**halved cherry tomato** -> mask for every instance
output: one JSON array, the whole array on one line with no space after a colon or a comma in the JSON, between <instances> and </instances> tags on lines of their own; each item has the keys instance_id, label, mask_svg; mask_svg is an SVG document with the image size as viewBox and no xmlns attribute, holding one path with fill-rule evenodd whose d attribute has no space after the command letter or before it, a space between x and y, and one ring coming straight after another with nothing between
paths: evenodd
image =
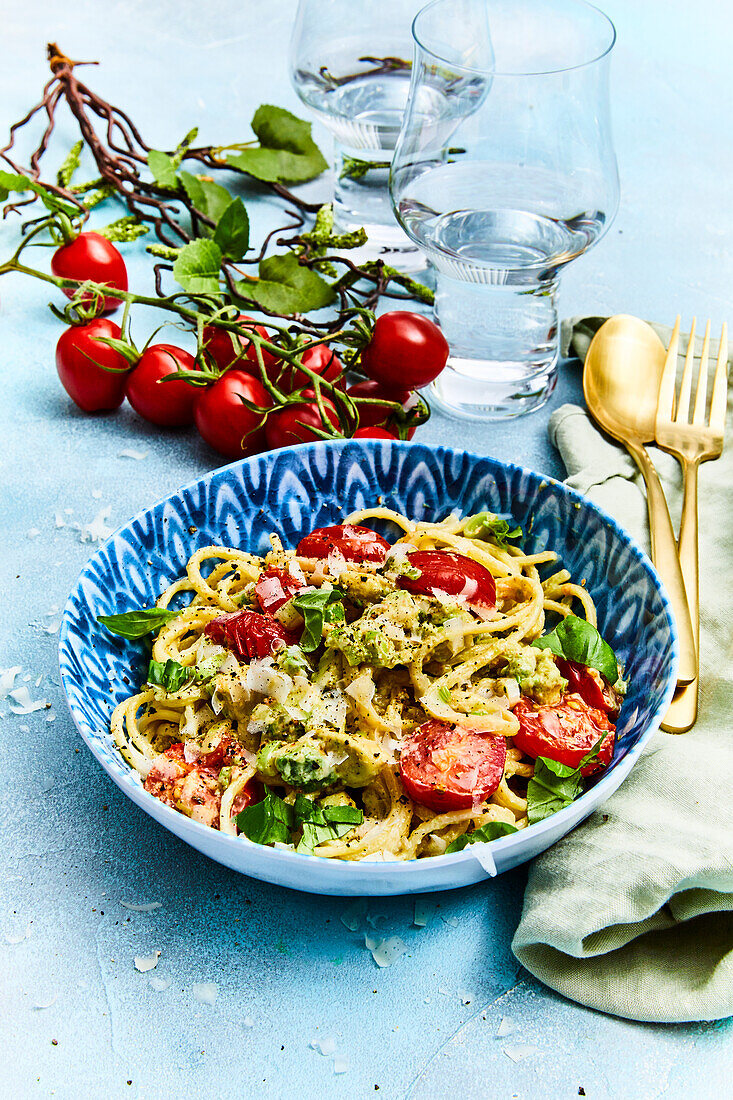
<instances>
[{"instance_id":1,"label":"halved cherry tomato","mask_svg":"<svg viewBox=\"0 0 733 1100\"><path fill-rule=\"evenodd\" d=\"M366 562L380 565L384 562L391 548L390 544L373 530L359 525L346 524L326 527L315 530L299 541L296 552L299 556L313 558L326 559L330 551L338 551L347 561Z\"/></svg>"},{"instance_id":2,"label":"halved cherry tomato","mask_svg":"<svg viewBox=\"0 0 733 1100\"><path fill-rule=\"evenodd\" d=\"M478 806L496 790L503 776L506 757L506 739L500 735L492 735L468 726L456 726L437 720L432 720L420 726L403 746L400 757L400 773L404 787L412 800L439 812Z\"/></svg>"},{"instance_id":3,"label":"halved cherry tomato","mask_svg":"<svg viewBox=\"0 0 733 1100\"><path fill-rule=\"evenodd\" d=\"M257 781L253 779L246 783L235 798L232 804L232 817L234 817L248 806L262 801L264 797L263 786Z\"/></svg>"},{"instance_id":4,"label":"halved cherry tomato","mask_svg":"<svg viewBox=\"0 0 733 1100\"><path fill-rule=\"evenodd\" d=\"M272 655L278 649L285 645L294 645L298 640L298 635L285 629L273 615L245 610L221 616L207 624L204 631L205 635L215 642L231 649L243 660L250 661Z\"/></svg>"},{"instance_id":5,"label":"halved cherry tomato","mask_svg":"<svg viewBox=\"0 0 733 1100\"><path fill-rule=\"evenodd\" d=\"M579 695L591 706L605 711L613 716L617 716L620 710L620 700L618 694L597 670L559 656L555 656L555 661L561 674L568 682L568 693L574 693Z\"/></svg>"},{"instance_id":6,"label":"halved cherry tomato","mask_svg":"<svg viewBox=\"0 0 733 1100\"><path fill-rule=\"evenodd\" d=\"M205 352L220 370L226 370L236 363L237 368L251 374L261 381L261 374L255 346L250 340L215 325L207 325L203 327L202 344ZM259 324L249 315L241 314L236 317L237 323L251 330L264 339L271 340L271 335L265 326ZM279 371L281 361L272 352L262 349L262 355L268 377L271 381L275 380Z\"/></svg>"},{"instance_id":7,"label":"halved cherry tomato","mask_svg":"<svg viewBox=\"0 0 733 1100\"><path fill-rule=\"evenodd\" d=\"M408 555L409 564L421 570L421 576L415 579L400 575L397 581L398 586L414 594L431 595L435 591L454 596L462 596L470 606L483 611L490 611L495 606L496 598L495 580L489 570L478 562L463 555L450 551L415 551Z\"/></svg>"},{"instance_id":8,"label":"halved cherry tomato","mask_svg":"<svg viewBox=\"0 0 733 1100\"><path fill-rule=\"evenodd\" d=\"M436 378L444 368L449 354L449 346L440 328L433 322L423 315L407 311L390 311L377 318L370 343L361 352L360 365L366 375L386 388L395 391L425 387Z\"/></svg>"},{"instance_id":9,"label":"halved cherry tomato","mask_svg":"<svg viewBox=\"0 0 733 1100\"><path fill-rule=\"evenodd\" d=\"M51 270L56 277L83 281L88 280L124 291L128 290L128 277L123 257L113 244L99 233L90 231L81 233L71 242L60 247L55 251L51 260ZM101 300L101 312L110 312L120 305L121 299L105 294ZM92 303L96 296L91 292L85 292L82 298L84 304ZM63 292L69 299L74 296L76 288L64 288Z\"/></svg>"},{"instance_id":10,"label":"halved cherry tomato","mask_svg":"<svg viewBox=\"0 0 733 1100\"><path fill-rule=\"evenodd\" d=\"M323 421L316 400L285 404L268 416L265 427L265 432L268 448L277 449L315 440L321 438L310 429L323 430ZM336 428L339 423L338 416L332 402L324 396L323 403L327 419ZM314 396L313 391L303 390L303 397Z\"/></svg>"},{"instance_id":11,"label":"halved cherry tomato","mask_svg":"<svg viewBox=\"0 0 733 1100\"><path fill-rule=\"evenodd\" d=\"M302 581L295 577L286 570L275 567L269 567L262 572L255 585L255 593L259 604L263 611L273 613L281 607L304 586Z\"/></svg>"},{"instance_id":12,"label":"halved cherry tomato","mask_svg":"<svg viewBox=\"0 0 733 1100\"><path fill-rule=\"evenodd\" d=\"M519 722L519 730L514 739L515 746L535 759L540 755L574 768L578 766L583 757L592 749L602 734L606 733L596 759L582 770L582 775L589 775L607 766L612 758L615 739L615 726L609 722L605 712L590 706L577 694L566 694L558 704L538 705L522 696L512 711Z\"/></svg>"},{"instance_id":13,"label":"halved cherry tomato","mask_svg":"<svg viewBox=\"0 0 733 1100\"><path fill-rule=\"evenodd\" d=\"M149 345L141 356L137 365L127 378L126 393L130 404L145 420L163 427L181 427L190 425L193 421L193 410L199 389L183 380L164 382L165 376L184 370L193 371L197 369L195 360L187 351L168 344Z\"/></svg>"},{"instance_id":14,"label":"halved cherry tomato","mask_svg":"<svg viewBox=\"0 0 733 1100\"><path fill-rule=\"evenodd\" d=\"M56 364L59 377L66 391L78 407L87 412L109 411L118 408L124 399L127 377L128 365L124 357L110 346L99 341L98 337L121 339L121 330L117 325L105 318L97 318L86 324L70 327L63 332L56 346Z\"/></svg>"},{"instance_id":15,"label":"halved cherry tomato","mask_svg":"<svg viewBox=\"0 0 733 1100\"><path fill-rule=\"evenodd\" d=\"M260 408L269 408L272 404L272 398L259 380L243 370L231 368L209 387L198 391L194 407L194 419L199 433L208 444L226 457L234 459L261 452L266 446L265 432L262 423L262 415L249 408L245 401Z\"/></svg>"},{"instance_id":16,"label":"halved cherry tomato","mask_svg":"<svg viewBox=\"0 0 733 1100\"><path fill-rule=\"evenodd\" d=\"M301 363L328 382L333 382L343 372L343 365L333 351L325 345L321 344L306 350L301 357ZM312 379L304 372L283 361L281 372L275 381L278 387L287 392L312 385Z\"/></svg>"}]
</instances>

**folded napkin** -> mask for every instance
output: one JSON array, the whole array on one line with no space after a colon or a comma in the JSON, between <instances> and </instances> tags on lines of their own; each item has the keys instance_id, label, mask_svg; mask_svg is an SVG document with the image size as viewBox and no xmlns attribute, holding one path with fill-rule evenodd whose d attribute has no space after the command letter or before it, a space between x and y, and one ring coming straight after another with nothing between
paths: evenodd
<instances>
[{"instance_id":1,"label":"folded napkin","mask_svg":"<svg viewBox=\"0 0 733 1100\"><path fill-rule=\"evenodd\" d=\"M729 446L720 459L702 466L700 476L700 547L701 671L699 720L689 733L676 736L658 732L619 790L582 825L531 864L522 917L511 947L520 962L543 982L569 998L600 1011L638 1020L661 1022L711 1020L733 1015L733 512L730 507L733 464L729 402ZM649 542L642 482L630 457L594 429L584 410L567 404L552 414L549 434L562 455L572 485L608 511L647 548ZM673 512L679 512L681 479L670 456L653 451ZM566 344L583 358L591 336L603 318L587 318L576 324Z\"/></svg>"}]
</instances>

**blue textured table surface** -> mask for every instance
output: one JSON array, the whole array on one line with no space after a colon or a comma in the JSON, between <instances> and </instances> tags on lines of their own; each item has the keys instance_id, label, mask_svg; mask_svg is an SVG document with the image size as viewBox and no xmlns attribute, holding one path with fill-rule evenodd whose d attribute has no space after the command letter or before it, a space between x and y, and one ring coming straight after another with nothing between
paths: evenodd
<instances>
[{"instance_id":1,"label":"blue textured table surface","mask_svg":"<svg viewBox=\"0 0 733 1100\"><path fill-rule=\"evenodd\" d=\"M8 276L0 284L2 451L0 530L4 622L0 666L20 666L32 699L46 699L51 708L16 716L0 701L2 860L0 1020L3 1034L3 1095L80 1097L275 1096L465 1098L640 1098L685 1096L726 1094L732 1067L729 1025L645 1026L595 1014L554 996L519 967L508 948L522 906L523 872L440 897L427 928L413 926L413 901L383 898L363 905L289 892L238 876L191 851L126 800L103 774L74 731L61 694L56 665L58 611L92 547L79 532L99 515L110 527L216 464L216 457L191 434L157 432L128 410L100 420L79 414L58 385L52 360L59 327L46 309L47 289ZM669 322L679 309L721 322L733 278L731 176L729 56L721 6L712 0L695 4L607 0L620 34L612 84L622 188L622 209L605 242L566 273L561 300L562 313L627 311ZM3 13L0 132L24 113L47 77L43 46L51 38L74 57L101 60L100 69L87 71L91 85L130 112L152 144L170 148L196 122L205 141L246 140L252 111L263 100L300 110L287 78L287 46L295 0L113 2L28 0ZM559 460L546 441L548 410L503 427L464 425L436 415L420 438L467 447L562 477ZM378 969L363 940L374 932L401 936L408 952L389 969ZM141 246L124 246L133 288L149 291L149 263ZM579 371L566 365L550 407L579 397ZM257 235L273 223L274 203L249 201ZM156 970L139 974L133 959L161 951ZM8 254L15 230L0 230L1 256ZM161 906L144 913L125 907L153 902ZM64 118L60 131L71 143L72 125Z\"/></svg>"}]
</instances>

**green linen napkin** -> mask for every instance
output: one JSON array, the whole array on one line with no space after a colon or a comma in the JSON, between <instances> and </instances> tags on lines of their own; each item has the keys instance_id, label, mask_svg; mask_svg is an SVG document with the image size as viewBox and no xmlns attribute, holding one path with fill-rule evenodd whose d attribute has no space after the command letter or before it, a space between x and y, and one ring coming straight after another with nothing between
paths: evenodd
<instances>
[{"instance_id":1,"label":"green linen napkin","mask_svg":"<svg viewBox=\"0 0 733 1100\"><path fill-rule=\"evenodd\" d=\"M619 790L590 819L532 863L520 922L511 947L521 963L548 986L589 1007L626 1018L659 1022L711 1020L733 1015L733 544L731 406L729 401L728 448L719 460L702 465L700 476L700 550L701 668L699 720L689 733L675 736L659 731ZM552 415L549 435L562 454L572 485L607 510L647 547L646 507L635 465L622 450L599 433L582 409L566 404ZM673 511L679 511L680 479L669 456L653 451ZM592 334L604 318L586 318L577 322L564 343L583 358Z\"/></svg>"}]
</instances>

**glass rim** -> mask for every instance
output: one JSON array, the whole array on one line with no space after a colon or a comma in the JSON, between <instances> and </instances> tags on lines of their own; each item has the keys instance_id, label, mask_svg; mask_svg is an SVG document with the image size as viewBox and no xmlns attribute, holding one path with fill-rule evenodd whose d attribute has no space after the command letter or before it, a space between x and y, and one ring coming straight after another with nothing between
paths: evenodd
<instances>
[{"instance_id":1,"label":"glass rim","mask_svg":"<svg viewBox=\"0 0 733 1100\"><path fill-rule=\"evenodd\" d=\"M460 64L438 53L423 42L418 33L418 22L429 10L455 0L432 0L418 11L412 22L411 31L414 41L419 48L434 58L466 73L487 74L497 77L516 77L547 76L569 72L590 66L601 60L611 52L617 40L617 31L612 19L601 9L585 0L569 0L574 6L595 13L610 31L610 41L604 49L587 60L572 65L560 66L556 68L533 70L529 69L502 72L496 69L489 69Z\"/></svg>"}]
</instances>

